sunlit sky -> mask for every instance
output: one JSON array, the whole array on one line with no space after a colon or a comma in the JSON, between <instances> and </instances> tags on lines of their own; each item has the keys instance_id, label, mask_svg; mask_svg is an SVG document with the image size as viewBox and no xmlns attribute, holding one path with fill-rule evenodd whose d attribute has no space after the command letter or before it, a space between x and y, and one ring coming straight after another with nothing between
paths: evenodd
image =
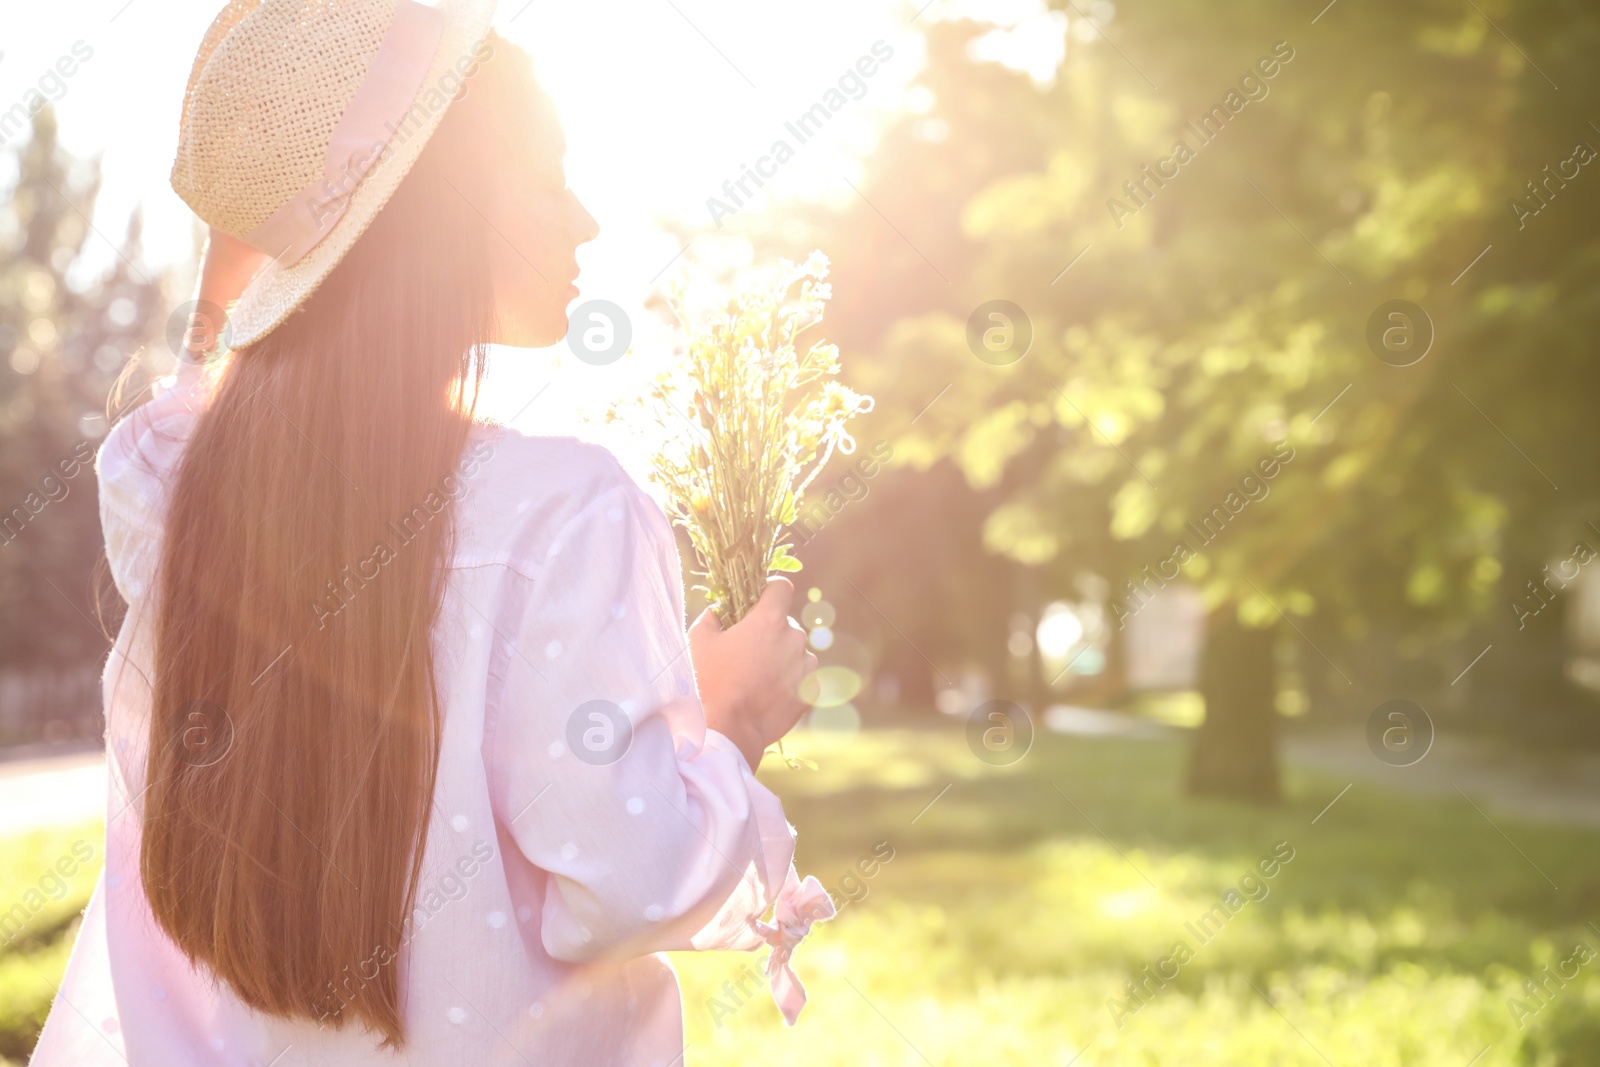
<instances>
[{"instance_id":1,"label":"sunlit sky","mask_svg":"<svg viewBox=\"0 0 1600 1067\"><path fill-rule=\"evenodd\" d=\"M749 258L743 242L721 236L698 238L680 258L683 245L666 231L667 220L710 223L707 201L785 135L784 123L810 108L879 40L894 52L864 88L739 211L777 212L796 198L844 201L887 115L930 105L907 87L924 62L920 23L960 15L993 21L998 28L980 54L1048 78L1066 46L1066 20L1034 0L934 0L918 13L925 0L809 0L805 3L725 0L502 0L495 27L533 54L541 79L557 101L567 133L569 182L603 227L600 239L580 252L582 297L614 300L634 319L634 354L605 368L582 364L562 347L535 352L496 350L487 404L489 413L542 433L567 430L575 412L600 410L613 397L635 390L642 373L671 346L671 336L642 302L687 261L714 266ZM40 4L7 0L0 24L0 112L11 106L80 40L94 51L56 101L63 144L76 154L103 158L104 186L92 212L97 231L118 240L133 209L146 212L146 261L192 272L196 223L168 186L181 95L195 50L220 0L93 0ZM105 269L114 255L108 241L93 237L82 270ZM6 157L0 179L8 181L13 163Z\"/></svg>"}]
</instances>

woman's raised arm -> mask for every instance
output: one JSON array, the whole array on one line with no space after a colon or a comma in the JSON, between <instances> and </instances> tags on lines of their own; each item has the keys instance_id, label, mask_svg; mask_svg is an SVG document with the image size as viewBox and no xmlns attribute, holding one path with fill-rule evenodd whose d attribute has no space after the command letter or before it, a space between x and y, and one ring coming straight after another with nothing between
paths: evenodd
<instances>
[{"instance_id":1,"label":"woman's raised arm","mask_svg":"<svg viewBox=\"0 0 1600 1067\"><path fill-rule=\"evenodd\" d=\"M266 260L265 254L231 235L212 227L202 257L196 296L190 311L184 341L190 360L199 364L215 348L225 324L228 310L239 298L250 281Z\"/></svg>"}]
</instances>

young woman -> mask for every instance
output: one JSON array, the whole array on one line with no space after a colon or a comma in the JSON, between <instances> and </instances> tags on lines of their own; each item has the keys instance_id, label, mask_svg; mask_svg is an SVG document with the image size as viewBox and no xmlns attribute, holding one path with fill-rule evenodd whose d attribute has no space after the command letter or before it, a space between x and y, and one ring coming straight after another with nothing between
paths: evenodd
<instances>
[{"instance_id":1,"label":"young woman","mask_svg":"<svg viewBox=\"0 0 1600 1067\"><path fill-rule=\"evenodd\" d=\"M578 246L596 236L595 223L564 184L560 127L525 55L488 31L493 0L235 1L207 34L186 97L174 186L214 230L200 295L234 308L225 358L185 361L165 392L113 429L99 454L103 524L113 576L129 607L104 677L111 787L104 869L33 1063L40 1065L676 1064L683 1053L679 989L661 950L774 948L781 963L824 902L804 900L791 866L793 831L753 770L803 710L796 687L815 662L787 612L792 586L776 579L751 616L726 630L708 613L685 633L679 563L665 517L604 450L569 439L529 437L473 419L484 345L548 346L564 337ZM793 997L792 975L775 968L774 991ZM782 929L756 922L776 901Z\"/></svg>"}]
</instances>

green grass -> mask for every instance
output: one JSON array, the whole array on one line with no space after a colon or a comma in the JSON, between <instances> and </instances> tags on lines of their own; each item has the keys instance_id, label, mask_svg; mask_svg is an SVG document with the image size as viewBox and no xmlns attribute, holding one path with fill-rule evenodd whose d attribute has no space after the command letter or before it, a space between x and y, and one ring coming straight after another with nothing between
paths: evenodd
<instances>
[{"instance_id":1,"label":"green grass","mask_svg":"<svg viewBox=\"0 0 1600 1067\"><path fill-rule=\"evenodd\" d=\"M21 905L27 920L0 933L0 963L0 1064L25 1061L33 1046L67 962L79 915L87 904L102 863L103 830L98 822L77 827L43 830L9 838L0 843L0 919L16 905ZM81 864L86 848L92 850L92 858ZM73 872L63 877L62 869Z\"/></svg>"},{"instance_id":2,"label":"green grass","mask_svg":"<svg viewBox=\"0 0 1600 1067\"><path fill-rule=\"evenodd\" d=\"M1488 1047L1479 1063L1574 1067L1600 1062L1600 958L1519 1028L1506 1003L1531 971L1568 956L1579 939L1600 950L1600 935L1585 924L1600 917L1600 834L1495 821L1560 888L1556 889L1481 816L1460 799L1404 797L1359 783L1313 825L1345 781L1290 773L1290 802L1271 810L1181 797L1183 745L1042 737L1015 768L992 769L974 759L957 733L868 731L853 738L811 736L793 745L822 769L771 774L801 835L797 865L830 885L878 840L891 841L897 857L869 882L868 896L816 931L796 956L811 999L797 1027L786 1031L766 993L716 1022L708 1005L744 961L730 955L675 956L684 986L690 1064L1068 1064L1082 1048L1082 1065L1464 1067ZM1296 850L1259 903L1249 902L1206 944L1186 930L1281 840ZM1167 956L1181 938L1195 957L1119 1027L1107 1005L1142 967ZM911 820L948 783L955 783L914 825Z\"/></svg>"},{"instance_id":3,"label":"green grass","mask_svg":"<svg viewBox=\"0 0 1600 1067\"><path fill-rule=\"evenodd\" d=\"M768 770L800 832L799 866L831 888L881 840L896 851L837 920L818 927L796 957L811 998L797 1028L785 1029L764 989L743 1004L726 998L722 986L762 959L731 954L675 955L683 982L690 1067L727 1064L1068 1065L1085 1046L1079 1065L1180 1065L1184 1067L1465 1067L1487 1047L1477 1066L1584 1067L1600 1062L1599 958L1520 1027L1506 1003L1537 968L1567 957L1578 940L1599 949L1600 837L1585 831L1494 820L1515 846L1461 799L1399 796L1360 782L1312 825L1346 781L1291 772L1288 803L1271 809L1189 800L1180 794L1183 745L1041 737L1020 765L996 770L976 760L957 731L887 730L797 737L794 750L819 762L820 771ZM60 902L33 940L0 953L0 1056L23 1059L64 961L78 896ZM1291 843L1295 857L1205 945L1186 930L1281 840ZM86 829L7 841L0 885L15 898ZM1168 955L1181 938L1195 957L1119 1027L1107 1005L1139 969ZM87 894L93 874L73 880L73 894ZM720 1026L707 1006L722 998Z\"/></svg>"}]
</instances>

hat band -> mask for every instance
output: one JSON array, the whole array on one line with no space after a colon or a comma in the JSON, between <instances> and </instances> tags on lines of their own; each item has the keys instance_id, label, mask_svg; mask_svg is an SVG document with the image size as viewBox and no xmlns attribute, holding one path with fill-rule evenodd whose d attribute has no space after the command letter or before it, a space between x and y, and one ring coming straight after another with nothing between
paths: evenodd
<instances>
[{"instance_id":1,"label":"hat band","mask_svg":"<svg viewBox=\"0 0 1600 1067\"><path fill-rule=\"evenodd\" d=\"M438 50L444 27L443 12L414 0L397 0L395 15L364 78L333 131L326 156L323 180L306 186L242 239L283 266L297 262L326 237L346 211L354 191L387 151L390 140L409 113Z\"/></svg>"}]
</instances>

